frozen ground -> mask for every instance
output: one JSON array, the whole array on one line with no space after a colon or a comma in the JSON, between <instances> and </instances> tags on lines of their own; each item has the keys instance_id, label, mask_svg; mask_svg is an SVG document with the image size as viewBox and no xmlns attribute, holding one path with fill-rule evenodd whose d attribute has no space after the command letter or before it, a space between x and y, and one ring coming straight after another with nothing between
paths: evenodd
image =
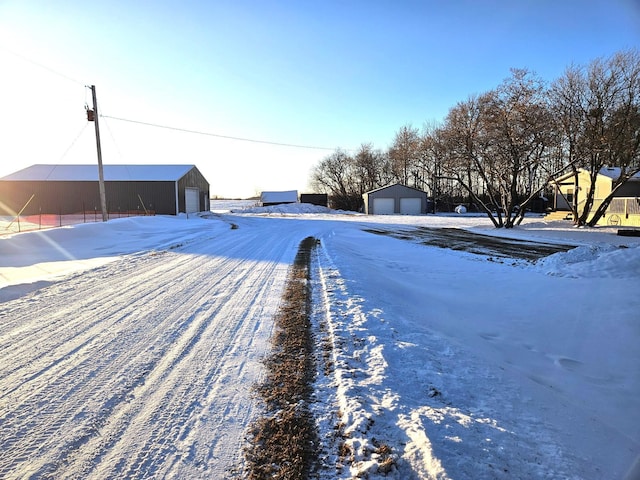
<instances>
[{"instance_id":1,"label":"frozen ground","mask_svg":"<svg viewBox=\"0 0 640 480\"><path fill-rule=\"evenodd\" d=\"M288 270L302 238L313 235L321 241L313 267L314 319L334 347L333 372L317 377L315 411L324 445L322 478L384 478L373 450L382 443L391 447L397 465L385 478L625 478L640 453L640 326L640 238L618 237L613 229L575 229L566 222L545 223L538 217L511 231L493 230L486 218L469 216L370 217L312 207L232 210L239 205L217 204L209 218L142 217L8 236L0 239L0 478L231 478L240 470L244 429L259 411L249 391L261 377L261 365ZM450 250L370 233L366 229L412 229L419 228L462 228L473 232L579 247L532 263ZM340 422L352 458L336 459L335 427Z\"/></svg>"}]
</instances>

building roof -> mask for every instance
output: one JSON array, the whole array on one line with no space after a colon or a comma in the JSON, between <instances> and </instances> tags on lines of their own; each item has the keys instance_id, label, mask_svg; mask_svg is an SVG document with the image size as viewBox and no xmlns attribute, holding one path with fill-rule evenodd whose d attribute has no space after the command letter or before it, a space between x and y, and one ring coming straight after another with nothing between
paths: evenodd
<instances>
[{"instance_id":1,"label":"building roof","mask_svg":"<svg viewBox=\"0 0 640 480\"><path fill-rule=\"evenodd\" d=\"M397 186L415 191L426 194L424 191L417 188L408 186L401 183L393 183L395 184L391 184L371 190L367 192L365 192L365 196L366 195L383 190L393 187Z\"/></svg>"},{"instance_id":2,"label":"building roof","mask_svg":"<svg viewBox=\"0 0 640 480\"><path fill-rule=\"evenodd\" d=\"M260 201L263 203L296 203L298 200L298 194L297 190L292 190L290 191L263 191L261 194Z\"/></svg>"},{"instance_id":3,"label":"building roof","mask_svg":"<svg viewBox=\"0 0 640 480\"><path fill-rule=\"evenodd\" d=\"M64 165L36 164L1 178L4 181L99 181L98 164L82 165ZM103 165L104 181L177 181L192 169L194 165L110 165Z\"/></svg>"},{"instance_id":4,"label":"building roof","mask_svg":"<svg viewBox=\"0 0 640 480\"><path fill-rule=\"evenodd\" d=\"M614 180L618 179L621 173L621 167L602 167L598 174ZM569 179L574 176L574 172L568 172L555 178L552 183L560 182ZM633 182L640 181L640 172L637 173L628 180ZM581 168L576 169L580 172L589 172L585 169Z\"/></svg>"},{"instance_id":5,"label":"building roof","mask_svg":"<svg viewBox=\"0 0 640 480\"><path fill-rule=\"evenodd\" d=\"M621 174L621 167L605 167L600 170L599 174L603 175L615 180L619 178ZM640 173L637 173L628 180L632 181L640 181Z\"/></svg>"}]
</instances>

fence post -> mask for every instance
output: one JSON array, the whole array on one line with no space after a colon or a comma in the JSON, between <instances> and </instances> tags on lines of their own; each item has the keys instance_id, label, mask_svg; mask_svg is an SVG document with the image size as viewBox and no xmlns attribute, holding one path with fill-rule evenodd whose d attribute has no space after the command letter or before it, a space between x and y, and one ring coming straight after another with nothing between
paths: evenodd
<instances>
[{"instance_id":1,"label":"fence post","mask_svg":"<svg viewBox=\"0 0 640 480\"><path fill-rule=\"evenodd\" d=\"M18 223L18 227L20 233L20 226L19 219L20 221L20 216L24 211L35 196L35 194L32 194L32 195L22 208L17 214L16 217L5 229L8 230L11 226L17 219Z\"/></svg>"},{"instance_id":2,"label":"fence post","mask_svg":"<svg viewBox=\"0 0 640 480\"><path fill-rule=\"evenodd\" d=\"M144 211L145 211L145 216L149 215L146 207L139 193L137 196L141 203Z\"/></svg>"},{"instance_id":3,"label":"fence post","mask_svg":"<svg viewBox=\"0 0 640 480\"><path fill-rule=\"evenodd\" d=\"M626 219L630 218L629 217L628 201L631 199L625 198L624 205L625 220Z\"/></svg>"}]
</instances>

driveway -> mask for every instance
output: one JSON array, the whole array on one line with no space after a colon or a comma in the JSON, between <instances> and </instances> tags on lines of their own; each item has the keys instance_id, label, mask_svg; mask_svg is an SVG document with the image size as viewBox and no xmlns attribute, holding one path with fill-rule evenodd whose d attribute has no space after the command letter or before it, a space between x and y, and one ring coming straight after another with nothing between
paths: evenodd
<instances>
[{"instance_id":1,"label":"driveway","mask_svg":"<svg viewBox=\"0 0 640 480\"><path fill-rule=\"evenodd\" d=\"M370 233L384 235L425 245L467 252L475 254L502 258L519 259L534 261L559 252L565 252L574 248L576 246L563 244L554 244L480 234L456 228L439 228L418 227L407 229L396 229L392 230L384 228L366 229Z\"/></svg>"}]
</instances>

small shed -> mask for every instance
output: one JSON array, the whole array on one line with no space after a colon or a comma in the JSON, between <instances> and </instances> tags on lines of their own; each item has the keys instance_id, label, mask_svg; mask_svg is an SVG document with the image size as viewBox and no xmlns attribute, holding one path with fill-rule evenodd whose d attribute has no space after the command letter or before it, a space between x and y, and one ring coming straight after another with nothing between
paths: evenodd
<instances>
[{"instance_id":1,"label":"small shed","mask_svg":"<svg viewBox=\"0 0 640 480\"><path fill-rule=\"evenodd\" d=\"M109 214L137 210L147 210L159 214L175 215L179 213L192 213L209 210L209 184L194 165L103 165L106 202ZM64 165L36 164L0 179L0 215L14 215L22 210L24 216L42 213L59 214L70 214L101 209L99 189L99 174L97 165Z\"/></svg>"},{"instance_id":2,"label":"small shed","mask_svg":"<svg viewBox=\"0 0 640 480\"><path fill-rule=\"evenodd\" d=\"M400 214L405 215L418 215L427 213L427 193L421 190L397 183L370 191L363 194L364 206L364 210L365 214L384 215Z\"/></svg>"},{"instance_id":3,"label":"small shed","mask_svg":"<svg viewBox=\"0 0 640 480\"><path fill-rule=\"evenodd\" d=\"M297 190L292 190L290 191L262 191L260 198L260 202L262 206L270 206L282 204L289 204L298 202L298 194Z\"/></svg>"},{"instance_id":4,"label":"small shed","mask_svg":"<svg viewBox=\"0 0 640 480\"><path fill-rule=\"evenodd\" d=\"M307 193L305 194L300 194L300 202L303 203L309 204L326 207L328 206L328 196L325 192L324 194L320 193Z\"/></svg>"}]
</instances>

